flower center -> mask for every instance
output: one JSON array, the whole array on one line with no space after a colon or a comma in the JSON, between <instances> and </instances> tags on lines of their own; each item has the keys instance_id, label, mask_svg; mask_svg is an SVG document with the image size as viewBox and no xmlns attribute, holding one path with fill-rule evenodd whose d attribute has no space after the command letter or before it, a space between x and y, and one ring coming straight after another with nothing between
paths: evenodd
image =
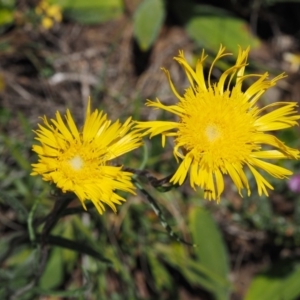
<instances>
[{"instance_id":1,"label":"flower center","mask_svg":"<svg viewBox=\"0 0 300 300\"><path fill-rule=\"evenodd\" d=\"M250 107L243 94L233 89L231 92L226 91L222 94L215 88L213 87L206 91L196 91L191 89L187 89L184 100L180 103L184 109L185 113L181 118L179 129L177 133L176 143L182 147L185 151L192 152L195 160L199 161L206 161L212 169L222 168L225 162L230 163L238 163L246 161L250 154L257 146L254 141L253 135L255 131L254 127L255 113Z\"/></svg>"},{"instance_id":2,"label":"flower center","mask_svg":"<svg viewBox=\"0 0 300 300\"><path fill-rule=\"evenodd\" d=\"M89 178L95 179L101 177L101 166L105 165L106 161L101 158L102 152L97 149L94 144L83 144L75 142L71 144L68 148L64 150L58 158L57 165L57 169L61 173L63 178L70 181L79 183Z\"/></svg>"},{"instance_id":3,"label":"flower center","mask_svg":"<svg viewBox=\"0 0 300 300\"><path fill-rule=\"evenodd\" d=\"M71 166L75 171L79 171L83 167L84 163L83 159L78 155L74 156L71 160L70 158L69 163Z\"/></svg>"},{"instance_id":4,"label":"flower center","mask_svg":"<svg viewBox=\"0 0 300 300\"><path fill-rule=\"evenodd\" d=\"M207 137L210 142L214 142L216 140L220 137L220 132L218 127L214 124L210 124L206 127L205 132L205 133Z\"/></svg>"}]
</instances>

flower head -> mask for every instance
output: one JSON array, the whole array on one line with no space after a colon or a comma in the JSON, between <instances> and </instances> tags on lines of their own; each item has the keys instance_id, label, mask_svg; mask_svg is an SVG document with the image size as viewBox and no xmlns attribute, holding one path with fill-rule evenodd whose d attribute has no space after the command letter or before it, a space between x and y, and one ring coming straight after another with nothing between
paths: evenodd
<instances>
[{"instance_id":1,"label":"flower head","mask_svg":"<svg viewBox=\"0 0 300 300\"><path fill-rule=\"evenodd\" d=\"M220 196L224 189L224 174L230 175L240 194L243 188L247 189L249 196L251 191L245 172L246 167L251 171L256 181L259 193L268 195L267 188L273 189L271 184L263 177L258 169L262 170L277 178L285 178L293 173L288 170L264 160L289 158L298 159L299 151L289 147L269 132L295 126L300 117L296 111L297 104L293 102L276 102L260 108L256 103L266 90L275 85L278 80L284 77L284 73L268 81L268 73L244 75L249 49L244 50L240 49L234 66L224 71L216 83L212 83L211 76L212 70L217 60L229 54L225 52L225 48L221 46L217 55L210 68L207 83L204 77L203 66L207 56L203 52L194 69L187 62L182 51L174 58L183 68L189 81L190 85L182 96L176 90L167 70L163 69L169 81L171 89L179 101L174 105L167 106L158 101L147 101L146 105L165 110L178 116L179 122L163 121L138 122L136 126L140 130L146 130L143 134L150 134L150 137L161 134L164 147L166 137L173 137L175 144L173 152L175 157L181 163L170 181L175 184L182 184L189 172L191 187L199 186L204 189L205 198L219 200ZM242 86L244 81L249 78L255 78L255 82L243 91Z\"/></svg>"},{"instance_id":2,"label":"flower head","mask_svg":"<svg viewBox=\"0 0 300 300\"><path fill-rule=\"evenodd\" d=\"M62 21L62 13L61 8L59 5L55 4L50 4L48 0L41 0L38 5L35 9L36 14L42 17L41 22L42 28L43 26L46 30L52 28L55 22L59 22L58 23Z\"/></svg>"},{"instance_id":3,"label":"flower head","mask_svg":"<svg viewBox=\"0 0 300 300\"><path fill-rule=\"evenodd\" d=\"M297 175L293 175L288 182L288 186L291 191L296 193L300 193L300 174L295 174Z\"/></svg>"},{"instance_id":4,"label":"flower head","mask_svg":"<svg viewBox=\"0 0 300 300\"><path fill-rule=\"evenodd\" d=\"M39 128L36 132L37 138L41 145L33 145L33 151L37 153L39 157L38 163L32 164L33 170L32 175L42 175L43 180L52 182L64 192L71 191L76 194L85 209L85 200L91 200L100 214L105 210L104 203L110 206L116 212L116 205L126 200L114 192L118 190L134 193L134 186L131 181L132 173L123 171L121 166L116 166L110 165L110 161L117 157L138 147L142 144L140 134L135 131L130 131L133 124L129 117L123 125L118 121L112 123L108 120L106 115L96 109L92 114L90 111L90 101L86 112L86 118L82 130L78 130L68 109L66 113L66 124L63 120L59 112L56 113L56 119L51 119L49 123L47 118L43 116L44 125L38 124Z\"/></svg>"}]
</instances>

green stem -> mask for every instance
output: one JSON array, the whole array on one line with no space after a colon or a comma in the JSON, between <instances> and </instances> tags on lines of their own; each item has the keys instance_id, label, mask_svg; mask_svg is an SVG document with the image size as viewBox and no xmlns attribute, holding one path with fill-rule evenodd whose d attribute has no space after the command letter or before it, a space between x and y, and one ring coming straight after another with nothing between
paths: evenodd
<instances>
[{"instance_id":1,"label":"green stem","mask_svg":"<svg viewBox=\"0 0 300 300\"><path fill-rule=\"evenodd\" d=\"M146 197L153 210L158 217L159 219L161 224L172 238L181 243L191 246L196 247L196 245L191 243L187 242L180 237L173 231L171 227L167 222L163 213L153 197L137 182L135 180L134 182L137 187Z\"/></svg>"},{"instance_id":2,"label":"green stem","mask_svg":"<svg viewBox=\"0 0 300 300\"><path fill-rule=\"evenodd\" d=\"M33 218L38 206L39 202L40 202L40 198L36 198L36 199L28 215L27 221L27 225L29 236L30 241L33 243L34 243L36 239L35 235L35 231L33 227Z\"/></svg>"},{"instance_id":3,"label":"green stem","mask_svg":"<svg viewBox=\"0 0 300 300\"><path fill-rule=\"evenodd\" d=\"M74 198L74 194L70 193L66 194L60 195L55 200L55 202L54 206L51 212L47 217L41 234L42 236L42 248L46 243L47 237L58 221L62 215L63 212L69 204Z\"/></svg>"}]
</instances>

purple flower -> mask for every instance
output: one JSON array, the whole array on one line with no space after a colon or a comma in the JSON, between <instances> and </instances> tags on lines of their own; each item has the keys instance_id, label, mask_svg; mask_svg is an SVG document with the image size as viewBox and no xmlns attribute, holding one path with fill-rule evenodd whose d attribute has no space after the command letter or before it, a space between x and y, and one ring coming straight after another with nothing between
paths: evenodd
<instances>
[{"instance_id":1,"label":"purple flower","mask_svg":"<svg viewBox=\"0 0 300 300\"><path fill-rule=\"evenodd\" d=\"M291 191L298 193L300 193L300 174L298 174L293 176L292 176L290 180L288 181L288 185Z\"/></svg>"}]
</instances>

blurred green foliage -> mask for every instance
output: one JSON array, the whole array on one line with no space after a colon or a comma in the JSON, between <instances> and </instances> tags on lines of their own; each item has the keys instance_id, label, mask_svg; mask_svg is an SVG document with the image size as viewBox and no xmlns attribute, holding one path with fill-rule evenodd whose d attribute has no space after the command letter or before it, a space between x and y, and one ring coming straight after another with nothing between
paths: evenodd
<instances>
[{"instance_id":1,"label":"blurred green foliage","mask_svg":"<svg viewBox=\"0 0 300 300\"><path fill-rule=\"evenodd\" d=\"M119 0L66 0L55 0L53 2L61 6L67 18L79 22L83 24L97 24L111 20L122 15L123 11L123 1Z\"/></svg>"},{"instance_id":2,"label":"blurred green foliage","mask_svg":"<svg viewBox=\"0 0 300 300\"><path fill-rule=\"evenodd\" d=\"M14 0L10 0L6 1L2 0L0 2L0 29L2 25L3 26L4 26L13 22L14 17L13 17L15 6L15 2Z\"/></svg>"},{"instance_id":3,"label":"blurred green foliage","mask_svg":"<svg viewBox=\"0 0 300 300\"><path fill-rule=\"evenodd\" d=\"M177 242L163 230L157 217L146 203L130 202L122 206L118 215L108 212L100 217L92 207L86 212L77 203L69 208L64 208L54 214L53 229L47 233L46 241L48 245L47 256L43 247L43 231L49 221L55 198L50 196L49 186L35 177L29 177L30 147L32 143L32 134L25 118L20 115L18 121L23 129L22 139L9 137L4 133L0 133L2 165L0 207L11 210L16 214L12 221L6 218L2 220L9 230L1 233L0 248L0 298L5 299L10 296L14 299L32 299L39 295L48 295L64 297L77 297L82 300L88 294L94 299L142 299L140 288L137 284L137 274L141 271L153 294L166 295L164 299L178 299L179 290L174 279L174 272L193 287L199 286L213 295L215 299L229 299L232 288L229 279L230 267L228 254L222 235L211 214L197 197L181 212L187 215L187 232L196 247L186 246ZM289 260L289 268L274 267L276 272L272 269L256 277L247 294L246 299L254 299L266 290L264 299L280 299L278 291L287 299L291 299L300 294L299 286L296 284L299 272L297 261ZM282 226L275 227L276 217L266 197L261 197L258 202L254 198L244 199L242 209L232 216L238 215L237 222L244 227L255 228L275 234L284 240L285 232ZM173 190L166 193L154 192L154 197L165 203L167 208L176 198L183 207L180 191ZM10 119L11 112L5 110L1 111L2 129ZM113 291L108 289L107 281L110 278L119 282L120 288ZM174 223L172 216L163 208L163 213L170 224ZM47 258L43 270L39 269L46 254ZM81 276L81 280L75 280L75 274ZM29 222L34 233L30 235ZM299 230L300 226L294 223L295 228ZM252 205L258 205L255 211ZM13 222L12 228L7 222Z\"/></svg>"},{"instance_id":4,"label":"blurred green foliage","mask_svg":"<svg viewBox=\"0 0 300 300\"><path fill-rule=\"evenodd\" d=\"M226 249L218 228L209 213L200 207L191 207L187 212L190 218L188 231L192 233L194 241L200 244L195 248L180 244L160 228L159 220L146 203L126 203L117 215L108 212L100 217L94 209L88 205L89 209L86 213L81 206L65 207L68 203L73 202L73 196L51 196L49 186L38 178L29 176L31 155L32 135L29 124L21 114L17 120L22 129L21 137L15 138L6 135L3 130L0 135L1 145L0 154L2 158L0 204L1 210L14 212L15 216L1 219L8 231L0 231L1 238L0 243L0 299L32 299L39 295L48 295L66 297L84 297L87 293L96 299L113 299L140 299L141 295L135 279L139 271L144 273L146 282L150 281L152 293L157 294L166 293L166 299L176 299L178 292L173 276L174 270L193 286L199 286L216 295L216 299L227 299L231 288L228 278L229 269ZM102 285L108 280L109 273L117 280L122 288L118 291L110 291ZM1 110L2 130L11 119L11 113L6 110ZM167 199L181 196L176 190L168 192L168 198L157 191L154 196ZM197 235L204 225L210 238L203 244L202 237ZM71 280L77 271L83 279L78 281ZM208 251L203 249L214 249L214 255ZM173 222L168 214L167 222Z\"/></svg>"},{"instance_id":5,"label":"blurred green foliage","mask_svg":"<svg viewBox=\"0 0 300 300\"><path fill-rule=\"evenodd\" d=\"M245 300L265 299L266 300L279 300L283 299L288 300L298 299L300 292L299 278L300 276L300 266L299 261L284 259L286 260L279 261L265 272L257 276L253 281L250 287L248 292L245 297Z\"/></svg>"},{"instance_id":6,"label":"blurred green foliage","mask_svg":"<svg viewBox=\"0 0 300 300\"><path fill-rule=\"evenodd\" d=\"M33 140L32 129L26 118L21 114L17 116L18 131L15 136L6 131L6 124L16 117L10 111L0 108L0 299L33 299L40 295L84 299L143 299L151 297L161 299L179 299L180 283L194 290L200 289L205 291L214 299L229 299L234 288L230 282L231 260L221 230L213 219L214 209L208 209L199 194L187 200L180 189L161 193L157 190L150 190L166 221L179 236L183 235L194 247L182 244L167 233L159 217L154 213L142 192L137 199L131 199L119 209L118 216L108 212L100 217L90 205L86 213L75 198L63 198L58 202L49 185L37 177L30 177L30 162L35 161L30 150ZM232 52L236 51L236 46L258 48L260 40L249 32L247 22L225 10L191 1L144 0L139 2L132 16L134 38L142 51L150 51L171 13L194 41L197 48L203 47L215 52L221 43ZM268 198L253 193L251 197L245 197L237 210L225 197L218 208L224 210L236 225L246 230L264 232L273 240L273 246L291 251L300 245L300 197L288 190L285 182L273 182L276 192L285 196L285 201L293 205L293 212L287 216L278 213ZM295 299L300 296L299 281L299 258L295 257L288 260L280 260L255 277L244 299L284 300ZM51 2L61 5L65 20L85 24L98 24L120 17L125 13L123 0L56 0ZM33 6L26 12L18 11L17 3L12 0L0 0L0 33L10 26L22 26L36 23ZM161 162L161 140L153 139L147 167L158 173L169 174L173 172L174 164ZM293 129L281 133L280 138L296 148L299 144L298 135ZM280 1L270 0L261 2L267 6ZM289 168L295 171L298 166L291 162ZM142 294L145 288L151 296ZM56 202L61 206L54 212ZM67 208L62 204L70 204ZM181 227L180 222L186 223Z\"/></svg>"}]
</instances>

